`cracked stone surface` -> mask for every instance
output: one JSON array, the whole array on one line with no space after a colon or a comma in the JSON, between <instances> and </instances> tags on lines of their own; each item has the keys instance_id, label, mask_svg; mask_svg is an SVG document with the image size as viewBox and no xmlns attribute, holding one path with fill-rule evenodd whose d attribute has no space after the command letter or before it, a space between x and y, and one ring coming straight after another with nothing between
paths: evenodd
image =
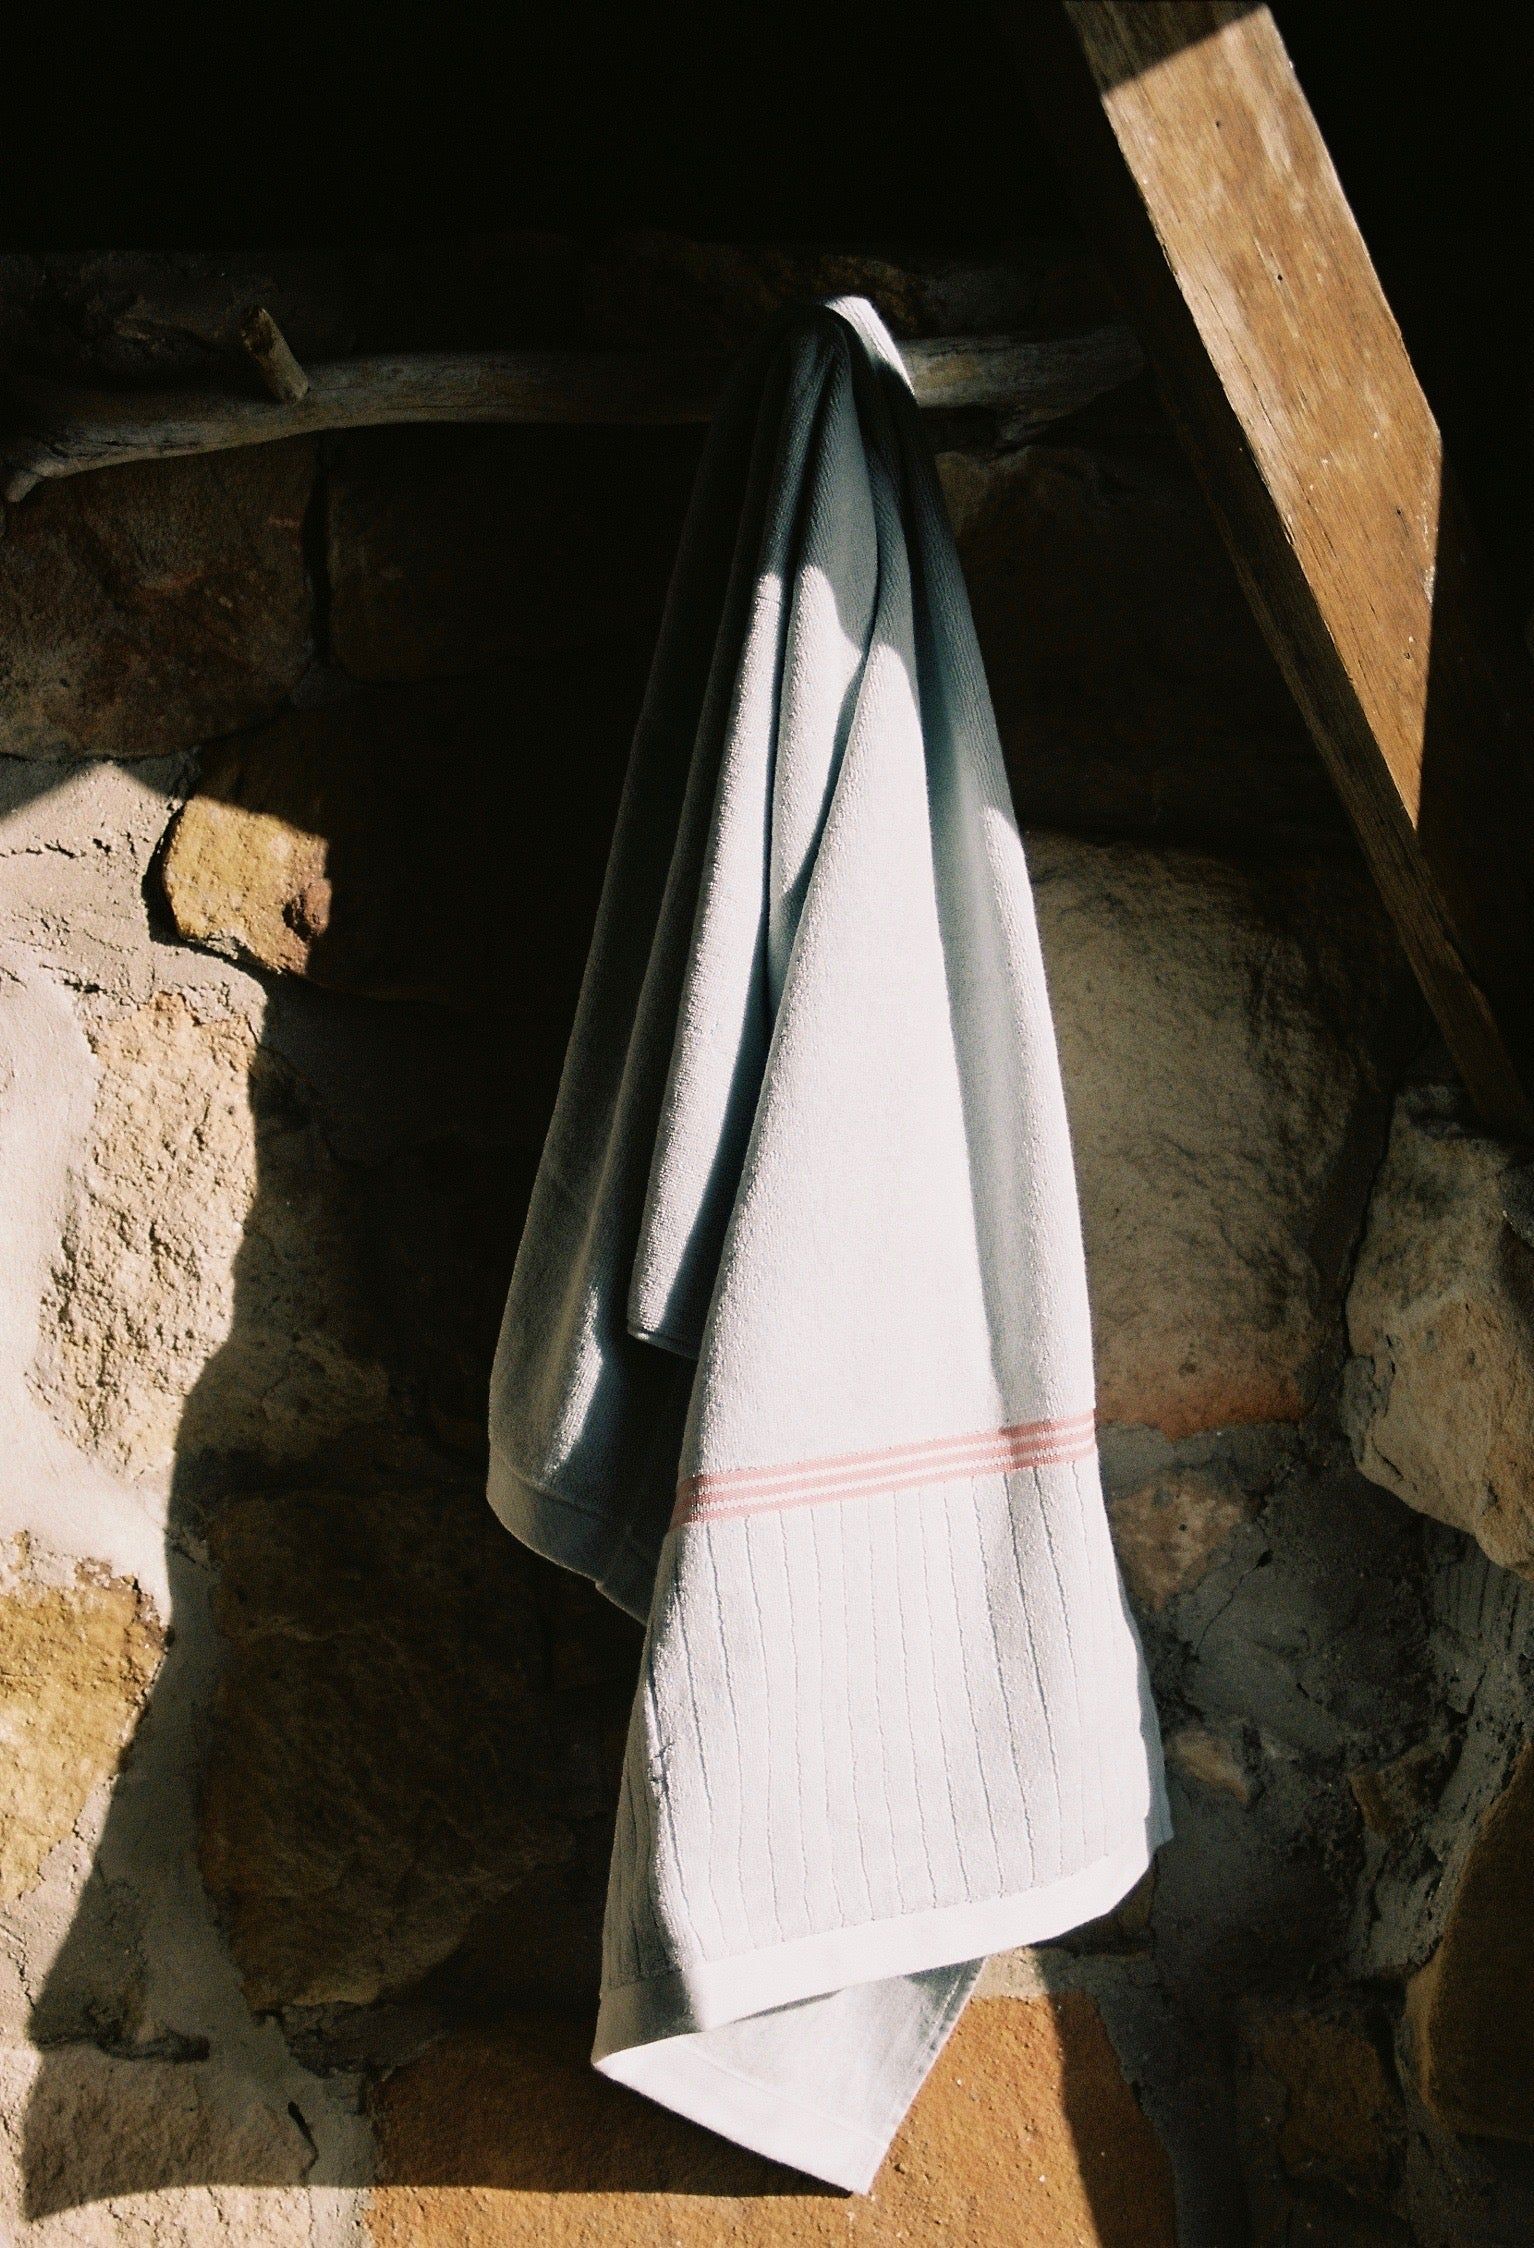
<instances>
[{"instance_id":1,"label":"cracked stone surface","mask_svg":"<svg viewBox=\"0 0 1534 2248\"><path fill-rule=\"evenodd\" d=\"M228 1499L210 1533L219 1582L214 1611L227 1645L202 1804L201 1869L223 1913L253 2007L366 2006L417 1987L459 1953L447 1983L566 1997L592 1987L602 1881L638 1637L624 1619L596 1610L596 1596L552 1597L551 1572L516 1548L489 1516L480 1487L400 1448L371 1473L353 1459L342 1482Z\"/></svg>"},{"instance_id":2,"label":"cracked stone surface","mask_svg":"<svg viewBox=\"0 0 1534 2248\"><path fill-rule=\"evenodd\" d=\"M1329 1360L1350 1256L1383 1136L1405 1002L1404 971L1375 899L1361 880L1308 863L1262 871L1197 854L1088 842L1034 831L1027 841L1076 1158L1094 1320L1100 1412L1106 1420L1148 1423L1173 1436L1236 1422L1297 1420L1314 1400Z\"/></svg>"},{"instance_id":3,"label":"cracked stone surface","mask_svg":"<svg viewBox=\"0 0 1534 2248\"><path fill-rule=\"evenodd\" d=\"M1236 1477L1221 1463L1214 1467L1160 1476L1114 1500L1110 1513L1117 1555L1131 1593L1142 1605L1159 1612L1177 1595L1195 1589L1250 1514L1250 1504Z\"/></svg>"},{"instance_id":4,"label":"cracked stone surface","mask_svg":"<svg viewBox=\"0 0 1534 2248\"><path fill-rule=\"evenodd\" d=\"M1527 1153L1491 1139L1471 1119L1454 1089L1426 1084L1405 1091L1397 1105L1387 1156L1370 1202L1368 1226L1347 1302L1351 1362L1345 1408L1356 1455L1364 1472L1420 1511L1472 1534L1496 1563L1534 1574L1534 1206Z\"/></svg>"},{"instance_id":5,"label":"cracked stone surface","mask_svg":"<svg viewBox=\"0 0 1534 2248\"><path fill-rule=\"evenodd\" d=\"M326 1430L378 1421L388 1413L388 1380L370 1345L366 1308L346 1257L335 1176L283 1069L262 1052L250 1022L167 992L108 1025L97 1040L99 1090L95 1123L52 1278L34 1382L80 1447L129 1479L166 1471L176 1456L213 1448L277 1457L310 1451Z\"/></svg>"},{"instance_id":6,"label":"cracked stone surface","mask_svg":"<svg viewBox=\"0 0 1534 2248\"><path fill-rule=\"evenodd\" d=\"M50 1850L68 1834L92 1790L115 1770L129 1727L147 1692L162 1650L163 1632L136 1585L81 1569L66 1587L14 1582L0 1584L0 1903L17 1898L35 1881Z\"/></svg>"},{"instance_id":7,"label":"cracked stone surface","mask_svg":"<svg viewBox=\"0 0 1534 2248\"><path fill-rule=\"evenodd\" d=\"M310 657L310 598L302 546L303 521L313 478L313 449L306 441L112 469L44 485L8 512L5 566L0 583L0 756L158 757L232 730L275 708L297 681Z\"/></svg>"}]
</instances>

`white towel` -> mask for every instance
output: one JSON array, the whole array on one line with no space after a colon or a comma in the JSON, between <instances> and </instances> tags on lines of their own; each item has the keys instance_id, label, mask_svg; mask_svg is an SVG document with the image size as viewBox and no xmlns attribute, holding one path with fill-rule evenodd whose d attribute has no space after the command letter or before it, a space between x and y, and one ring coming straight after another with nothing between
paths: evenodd
<instances>
[{"instance_id":1,"label":"white towel","mask_svg":"<svg viewBox=\"0 0 1534 2248\"><path fill-rule=\"evenodd\" d=\"M691 509L632 760L576 1024L507 1304L493 1381L491 1505L520 1539L595 1581L647 1625L612 1856L595 2065L660 2102L822 2180L864 2190L990 1951L1051 1937L1110 1909L1169 1831L1154 1710L1111 1548L1097 1475L1089 1317L1067 1125L1027 875L963 583L919 419L896 349L868 304L847 299L780 322L740 368L716 419Z\"/></svg>"}]
</instances>

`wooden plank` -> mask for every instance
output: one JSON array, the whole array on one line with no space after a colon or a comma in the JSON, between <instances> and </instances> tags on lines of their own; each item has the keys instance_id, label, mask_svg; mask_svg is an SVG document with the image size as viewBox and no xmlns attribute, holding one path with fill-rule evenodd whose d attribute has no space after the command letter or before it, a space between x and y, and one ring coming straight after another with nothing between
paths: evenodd
<instances>
[{"instance_id":1,"label":"wooden plank","mask_svg":"<svg viewBox=\"0 0 1534 2248\"><path fill-rule=\"evenodd\" d=\"M324 363L287 375L286 394L274 399L189 393L153 394L52 391L29 400L33 428L0 438L5 500L18 501L41 481L132 461L185 456L322 431L412 422L676 425L708 420L728 364L720 355L675 351L396 355ZM1074 411L1142 371L1143 355L1130 327L1117 323L1060 337L977 336L918 340L901 347L916 396L923 407L1004 409L1010 421L1046 422Z\"/></svg>"},{"instance_id":2,"label":"wooden plank","mask_svg":"<svg viewBox=\"0 0 1534 2248\"><path fill-rule=\"evenodd\" d=\"M1163 396L1204 484L1253 607L1345 803L1407 952L1469 1090L1489 1122L1522 1135L1534 1131L1534 786L1530 786L1534 720L1525 662L1501 613L1444 461L1440 436L1326 149L1267 6L1104 0L1008 0L1000 17L1020 54L1037 111L1136 323Z\"/></svg>"}]
</instances>

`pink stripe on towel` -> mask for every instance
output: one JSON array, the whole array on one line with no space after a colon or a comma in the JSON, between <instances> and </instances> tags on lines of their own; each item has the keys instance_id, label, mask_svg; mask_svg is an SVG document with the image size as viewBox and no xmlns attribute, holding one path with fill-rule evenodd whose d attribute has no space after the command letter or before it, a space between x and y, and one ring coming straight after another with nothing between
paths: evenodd
<instances>
[{"instance_id":1,"label":"pink stripe on towel","mask_svg":"<svg viewBox=\"0 0 1534 2248\"><path fill-rule=\"evenodd\" d=\"M894 1491L1077 1459L1089 1455L1095 1443L1095 1416L1091 1411L874 1451L828 1456L817 1460L693 1475L681 1481L671 1527Z\"/></svg>"}]
</instances>

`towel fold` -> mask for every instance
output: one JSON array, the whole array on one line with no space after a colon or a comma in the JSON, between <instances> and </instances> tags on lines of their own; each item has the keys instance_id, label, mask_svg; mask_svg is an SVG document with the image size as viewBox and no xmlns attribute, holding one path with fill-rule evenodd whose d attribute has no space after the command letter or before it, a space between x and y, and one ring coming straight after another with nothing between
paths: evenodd
<instances>
[{"instance_id":1,"label":"towel fold","mask_svg":"<svg viewBox=\"0 0 1534 2248\"><path fill-rule=\"evenodd\" d=\"M710 432L635 743L577 1020L507 1304L492 1386L490 1503L516 1536L595 1582L647 1626L618 1808L594 2061L607 2074L745 2144L834 2184L864 2190L990 1951L1054 1936L1111 1908L1169 1832L1155 1715L1111 1548L1097 1474L1089 1317L1068 1133L1029 886L965 591L920 421L896 349L868 304L846 299L780 321L739 368Z\"/></svg>"}]
</instances>

